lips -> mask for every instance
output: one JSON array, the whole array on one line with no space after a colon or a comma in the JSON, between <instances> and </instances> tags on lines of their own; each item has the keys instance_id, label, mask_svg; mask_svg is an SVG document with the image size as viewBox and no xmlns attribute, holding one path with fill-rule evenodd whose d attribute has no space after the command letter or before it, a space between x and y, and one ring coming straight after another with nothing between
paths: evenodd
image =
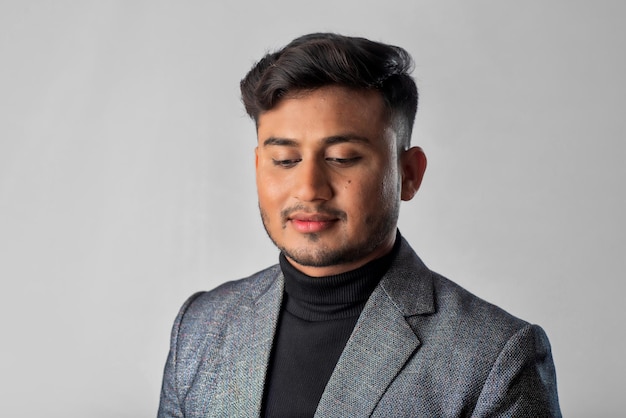
<instances>
[{"instance_id":1,"label":"lips","mask_svg":"<svg viewBox=\"0 0 626 418\"><path fill-rule=\"evenodd\" d=\"M314 233L323 231L332 227L340 219L323 214L297 213L289 216L288 220L297 231L303 233Z\"/></svg>"}]
</instances>

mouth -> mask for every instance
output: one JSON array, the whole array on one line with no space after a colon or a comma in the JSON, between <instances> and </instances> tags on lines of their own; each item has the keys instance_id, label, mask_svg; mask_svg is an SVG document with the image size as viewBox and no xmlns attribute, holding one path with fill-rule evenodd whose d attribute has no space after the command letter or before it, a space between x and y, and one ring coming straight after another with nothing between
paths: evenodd
<instances>
[{"instance_id":1,"label":"mouth","mask_svg":"<svg viewBox=\"0 0 626 418\"><path fill-rule=\"evenodd\" d=\"M328 229L335 225L340 219L336 217L323 214L297 213L288 217L287 220L293 226L296 231L303 233L317 233Z\"/></svg>"}]
</instances>

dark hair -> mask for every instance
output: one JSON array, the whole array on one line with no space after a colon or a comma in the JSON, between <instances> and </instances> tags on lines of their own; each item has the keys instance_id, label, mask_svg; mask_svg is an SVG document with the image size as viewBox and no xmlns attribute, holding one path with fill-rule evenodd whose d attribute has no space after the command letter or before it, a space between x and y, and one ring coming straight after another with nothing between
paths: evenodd
<instances>
[{"instance_id":1,"label":"dark hair","mask_svg":"<svg viewBox=\"0 0 626 418\"><path fill-rule=\"evenodd\" d=\"M405 149L409 146L411 134L417 108L418 94L415 82L409 74L413 68L413 61L407 51L399 47L372 41L364 38L344 36L332 33L316 33L298 37L279 51L265 55L248 73L240 84L243 103L248 114L257 124L260 114L273 108L281 99L291 92L314 89L335 84L358 89L373 89L380 92L388 109L400 145Z\"/></svg>"}]
</instances>

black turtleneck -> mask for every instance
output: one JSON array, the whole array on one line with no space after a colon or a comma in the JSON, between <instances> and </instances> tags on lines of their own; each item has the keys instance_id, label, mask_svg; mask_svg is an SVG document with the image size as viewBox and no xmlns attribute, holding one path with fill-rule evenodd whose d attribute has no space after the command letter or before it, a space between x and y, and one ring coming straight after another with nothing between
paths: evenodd
<instances>
[{"instance_id":1,"label":"black turtleneck","mask_svg":"<svg viewBox=\"0 0 626 418\"><path fill-rule=\"evenodd\" d=\"M293 267L281 253L279 260L285 280L283 302L266 378L263 405L263 417L312 417L327 383L367 300L389 267L399 248L399 233L393 250L386 255L352 271L337 275L324 277L310 277Z\"/></svg>"}]
</instances>

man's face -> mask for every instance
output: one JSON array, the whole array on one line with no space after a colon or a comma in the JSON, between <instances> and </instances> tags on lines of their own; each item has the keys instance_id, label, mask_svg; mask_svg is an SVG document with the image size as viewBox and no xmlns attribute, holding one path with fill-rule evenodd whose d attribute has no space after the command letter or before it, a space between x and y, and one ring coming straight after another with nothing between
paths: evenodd
<instances>
[{"instance_id":1,"label":"man's face","mask_svg":"<svg viewBox=\"0 0 626 418\"><path fill-rule=\"evenodd\" d=\"M401 176L395 134L391 128L381 95L374 91L357 91L337 86L331 86L284 97L275 108L260 115L258 119L258 146L256 150L256 174L260 211L265 228L274 243L298 269L312 276L336 274L351 270L387 253L393 247L400 200Z\"/></svg>"}]
</instances>

